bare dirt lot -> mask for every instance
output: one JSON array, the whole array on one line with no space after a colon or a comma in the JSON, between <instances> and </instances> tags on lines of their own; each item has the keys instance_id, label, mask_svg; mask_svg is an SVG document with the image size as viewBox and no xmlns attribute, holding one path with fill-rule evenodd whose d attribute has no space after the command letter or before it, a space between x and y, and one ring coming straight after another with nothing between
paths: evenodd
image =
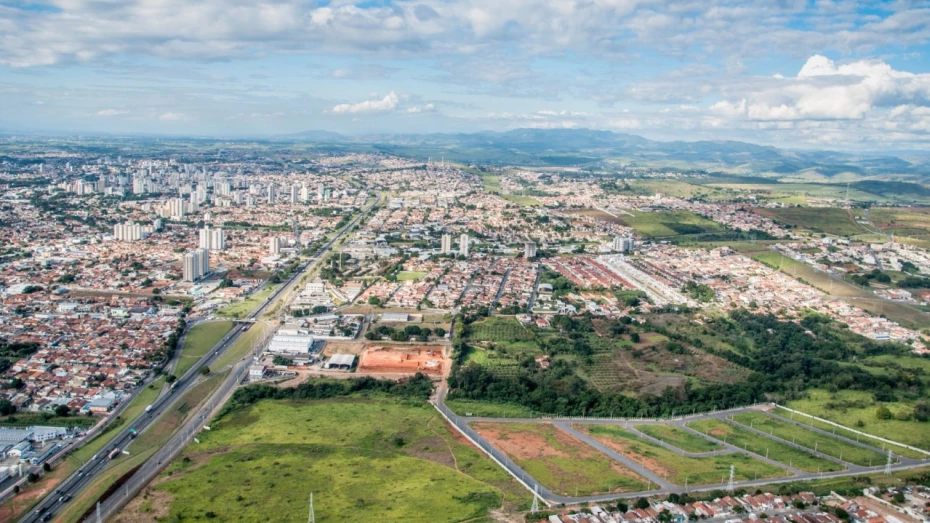
<instances>
[{"instance_id":1,"label":"bare dirt lot","mask_svg":"<svg viewBox=\"0 0 930 523\"><path fill-rule=\"evenodd\" d=\"M443 346L383 346L375 345L367 349L362 353L358 370L363 373L409 373L413 374L419 372L426 374L441 375L447 363L443 355Z\"/></svg>"}]
</instances>

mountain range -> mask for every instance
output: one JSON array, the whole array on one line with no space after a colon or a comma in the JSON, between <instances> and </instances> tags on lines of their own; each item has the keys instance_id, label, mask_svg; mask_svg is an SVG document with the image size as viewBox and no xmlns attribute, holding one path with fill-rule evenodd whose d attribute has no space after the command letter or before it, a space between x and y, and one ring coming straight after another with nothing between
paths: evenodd
<instances>
[{"instance_id":1,"label":"mountain range","mask_svg":"<svg viewBox=\"0 0 930 523\"><path fill-rule=\"evenodd\" d=\"M611 170L629 165L705 170L711 172L795 179L799 181L873 179L923 181L930 175L930 153L913 152L884 155L783 149L737 141L658 141L631 134L589 129L516 129L511 131L438 134L382 134L350 136L324 131L313 131L277 136L272 141L364 146L392 154L420 158L444 159L458 162L505 165L580 167Z\"/></svg>"}]
</instances>

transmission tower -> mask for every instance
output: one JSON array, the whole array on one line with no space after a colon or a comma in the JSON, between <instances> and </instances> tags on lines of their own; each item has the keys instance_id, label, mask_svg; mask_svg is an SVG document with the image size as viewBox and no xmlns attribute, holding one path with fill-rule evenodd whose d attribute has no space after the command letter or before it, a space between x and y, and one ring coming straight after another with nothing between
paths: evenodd
<instances>
[{"instance_id":1,"label":"transmission tower","mask_svg":"<svg viewBox=\"0 0 930 523\"><path fill-rule=\"evenodd\" d=\"M538 483L535 487L533 500L531 508L531 513L537 513L539 510L539 502Z\"/></svg>"},{"instance_id":2,"label":"transmission tower","mask_svg":"<svg viewBox=\"0 0 930 523\"><path fill-rule=\"evenodd\" d=\"M735 466L731 464L728 483L727 488L727 492L731 494L734 490L734 482L735 470Z\"/></svg>"},{"instance_id":3,"label":"transmission tower","mask_svg":"<svg viewBox=\"0 0 930 523\"><path fill-rule=\"evenodd\" d=\"M891 475L891 469L893 456L892 451L889 447L885 471L885 475Z\"/></svg>"},{"instance_id":4,"label":"transmission tower","mask_svg":"<svg viewBox=\"0 0 930 523\"><path fill-rule=\"evenodd\" d=\"M308 523L315 523L315 516L313 504L313 494L312 492L310 493L309 512Z\"/></svg>"},{"instance_id":5,"label":"transmission tower","mask_svg":"<svg viewBox=\"0 0 930 523\"><path fill-rule=\"evenodd\" d=\"M97 523L101 523L102 521L101 516L100 503L98 500L96 507L96 521Z\"/></svg>"}]
</instances>

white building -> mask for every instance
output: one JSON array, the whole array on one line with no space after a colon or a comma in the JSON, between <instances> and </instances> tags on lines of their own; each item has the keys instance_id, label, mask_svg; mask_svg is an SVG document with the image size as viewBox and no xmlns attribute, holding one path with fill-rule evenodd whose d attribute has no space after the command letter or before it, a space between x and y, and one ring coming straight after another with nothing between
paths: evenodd
<instances>
[{"instance_id":1,"label":"white building","mask_svg":"<svg viewBox=\"0 0 930 523\"><path fill-rule=\"evenodd\" d=\"M452 238L451 234L443 234L441 238L441 254L450 254L452 251Z\"/></svg>"},{"instance_id":2,"label":"white building","mask_svg":"<svg viewBox=\"0 0 930 523\"><path fill-rule=\"evenodd\" d=\"M618 236L613 239L612 245L612 250L616 252L627 253L633 251L635 244L634 238L628 237L622 237Z\"/></svg>"},{"instance_id":3,"label":"white building","mask_svg":"<svg viewBox=\"0 0 930 523\"><path fill-rule=\"evenodd\" d=\"M309 354L313 344L313 337L308 335L289 335L277 334L272 339L266 351L273 354L284 354L297 356Z\"/></svg>"},{"instance_id":4,"label":"white building","mask_svg":"<svg viewBox=\"0 0 930 523\"><path fill-rule=\"evenodd\" d=\"M203 229L200 230L200 236L199 240L200 248L215 251L220 251L225 249L225 236L222 228L211 229L209 225L205 225Z\"/></svg>"},{"instance_id":5,"label":"white building","mask_svg":"<svg viewBox=\"0 0 930 523\"><path fill-rule=\"evenodd\" d=\"M468 258L469 254L469 238L467 234L461 234L459 241L459 254Z\"/></svg>"},{"instance_id":6,"label":"white building","mask_svg":"<svg viewBox=\"0 0 930 523\"><path fill-rule=\"evenodd\" d=\"M535 242L525 242L524 258L529 259L535 258L537 254L537 246Z\"/></svg>"},{"instance_id":7,"label":"white building","mask_svg":"<svg viewBox=\"0 0 930 523\"><path fill-rule=\"evenodd\" d=\"M276 236L269 239L269 253L272 255L279 255L283 246L284 242L282 238Z\"/></svg>"},{"instance_id":8,"label":"white building","mask_svg":"<svg viewBox=\"0 0 930 523\"><path fill-rule=\"evenodd\" d=\"M209 259L209 250L201 248L194 251L189 252L185 254L183 262L183 277L184 281L193 282L198 280L210 272Z\"/></svg>"}]
</instances>

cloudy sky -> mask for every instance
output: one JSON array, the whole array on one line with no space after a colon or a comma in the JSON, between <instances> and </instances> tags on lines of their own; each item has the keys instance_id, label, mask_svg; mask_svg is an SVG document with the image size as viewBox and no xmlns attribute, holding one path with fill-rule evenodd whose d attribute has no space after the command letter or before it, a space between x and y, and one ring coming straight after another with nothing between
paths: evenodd
<instances>
[{"instance_id":1,"label":"cloudy sky","mask_svg":"<svg viewBox=\"0 0 930 523\"><path fill-rule=\"evenodd\" d=\"M930 1L732 0L413 0L409 1L215 0L0 0L0 131L151 133L221 136L262 136L317 129L348 133L501 130L522 127L586 127L634 133L657 139L735 139L781 146L851 150L930 149Z\"/></svg>"}]
</instances>

